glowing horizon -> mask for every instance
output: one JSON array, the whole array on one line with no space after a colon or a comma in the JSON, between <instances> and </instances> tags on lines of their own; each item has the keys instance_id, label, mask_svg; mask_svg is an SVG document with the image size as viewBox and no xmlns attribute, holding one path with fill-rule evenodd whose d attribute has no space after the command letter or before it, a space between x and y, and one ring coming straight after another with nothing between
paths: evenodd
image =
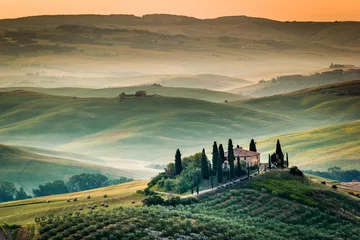
<instances>
[{"instance_id":1,"label":"glowing horizon","mask_svg":"<svg viewBox=\"0 0 360 240\"><path fill-rule=\"evenodd\" d=\"M283 21L360 21L360 2L357 0L345 0L341 1L329 0L316 0L315 4L313 0L304 0L296 3L292 0L190 0L175 1L163 0L134 0L130 1L120 0L113 0L91 1L79 0L75 2L71 0L54 0L50 2L43 0L17 0L16 3L11 0L0 0L0 19L13 18L41 15L76 14L132 14L138 16L142 16L148 14L171 14L188 16L202 19L207 18L214 18L224 16L231 16L244 15L248 16L266 18Z\"/></svg>"}]
</instances>

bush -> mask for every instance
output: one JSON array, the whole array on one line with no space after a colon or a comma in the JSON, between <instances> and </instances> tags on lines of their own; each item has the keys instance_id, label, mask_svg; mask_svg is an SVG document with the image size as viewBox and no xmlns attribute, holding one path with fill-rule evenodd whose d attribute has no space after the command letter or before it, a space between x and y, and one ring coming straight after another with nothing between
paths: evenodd
<instances>
[{"instance_id":1,"label":"bush","mask_svg":"<svg viewBox=\"0 0 360 240\"><path fill-rule=\"evenodd\" d=\"M295 166L290 168L290 173L295 175L303 177L304 175L302 171L297 168L299 167Z\"/></svg>"},{"instance_id":2,"label":"bush","mask_svg":"<svg viewBox=\"0 0 360 240\"><path fill-rule=\"evenodd\" d=\"M159 196L153 196L146 198L142 200L142 201L145 206L158 205L163 205L164 203L164 199Z\"/></svg>"}]
</instances>

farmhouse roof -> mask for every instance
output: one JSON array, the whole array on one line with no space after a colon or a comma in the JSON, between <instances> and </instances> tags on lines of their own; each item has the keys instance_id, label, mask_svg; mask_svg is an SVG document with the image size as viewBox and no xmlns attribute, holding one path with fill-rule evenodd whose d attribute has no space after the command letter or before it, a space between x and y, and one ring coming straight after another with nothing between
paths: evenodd
<instances>
[{"instance_id":1,"label":"farmhouse roof","mask_svg":"<svg viewBox=\"0 0 360 240\"><path fill-rule=\"evenodd\" d=\"M234 148L234 155L235 159L237 157L250 157L255 156L260 154L261 153L246 150L241 147L239 148ZM229 152L225 152L224 154L227 159L228 153Z\"/></svg>"}]
</instances>

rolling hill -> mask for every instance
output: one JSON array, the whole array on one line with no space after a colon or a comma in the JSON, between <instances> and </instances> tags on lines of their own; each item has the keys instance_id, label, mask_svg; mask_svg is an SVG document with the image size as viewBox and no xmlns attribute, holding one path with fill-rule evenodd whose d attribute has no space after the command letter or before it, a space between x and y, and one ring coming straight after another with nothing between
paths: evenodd
<instances>
[{"instance_id":1,"label":"rolling hill","mask_svg":"<svg viewBox=\"0 0 360 240\"><path fill-rule=\"evenodd\" d=\"M237 88L244 84L228 76L236 76L243 80L247 76L256 76L251 80L258 81L265 77L270 78L287 74L297 74L322 69L339 59L347 59L340 63L360 66L358 33L359 23L355 22L322 23L306 22L281 22L265 19L241 16L202 20L182 16L160 15L149 15L141 17L125 15L69 15L65 16L40 16L17 19L0 20L0 61L4 63L0 65L0 86L73 87L90 87L99 88L111 85L133 85L157 81L153 76L165 76L162 81L170 86L193 87L219 90ZM213 81L214 77L225 81L224 83ZM175 75L180 84L170 79Z\"/></svg>"},{"instance_id":2,"label":"rolling hill","mask_svg":"<svg viewBox=\"0 0 360 240\"><path fill-rule=\"evenodd\" d=\"M335 123L341 123L360 119L360 112L358 111L360 108L360 80L356 81L352 81L327 85L305 89L286 94L252 99L230 103L239 106L259 111L281 115L294 121L294 125L311 124L310 127L315 127L316 123L322 119L327 118L328 121Z\"/></svg>"},{"instance_id":3,"label":"rolling hill","mask_svg":"<svg viewBox=\"0 0 360 240\"><path fill-rule=\"evenodd\" d=\"M146 171L141 171L141 169L135 169L131 170L124 169L120 169L109 167L109 164L104 164L103 160L97 163L85 161L89 159L84 159L81 161L68 158L58 157L62 155L58 153L53 155L36 153L16 147L5 145L0 145L0 160L1 164L0 173L0 181L11 182L18 188L22 186L27 193L32 195L32 189L37 188L39 184L50 182L57 180L68 180L69 177L83 173L100 173L107 176L110 179L115 179L121 176L130 177L140 179L146 179L157 173L150 170ZM48 154L51 151L47 151Z\"/></svg>"},{"instance_id":4,"label":"rolling hill","mask_svg":"<svg viewBox=\"0 0 360 240\"><path fill-rule=\"evenodd\" d=\"M320 72L322 73L317 72L309 75L288 75L278 77L268 81L261 81L256 84L240 87L228 90L230 92L244 95L250 97L258 97L271 96L280 94L284 94L297 91L308 88L317 87L344 82L351 81L360 80L360 72L359 68L354 68L349 69L345 70L341 69L332 69L328 71Z\"/></svg>"},{"instance_id":5,"label":"rolling hill","mask_svg":"<svg viewBox=\"0 0 360 240\"><path fill-rule=\"evenodd\" d=\"M153 86L149 86L145 85L144 86L124 87L115 87L103 89L75 88L45 88L23 87L0 88L0 92L12 91L19 90L29 91L43 93L53 95L65 96L69 96L87 98L93 97L100 98L113 98L119 96L120 93L133 94L137 91L142 90L146 90L148 94L153 95L155 94L169 97L173 97L190 98L208 101L213 102L224 102L225 100L232 101L240 100L245 98L238 94L234 94L226 92L214 91L202 89L187 88L173 87Z\"/></svg>"},{"instance_id":6,"label":"rolling hill","mask_svg":"<svg viewBox=\"0 0 360 240\"><path fill-rule=\"evenodd\" d=\"M182 87L197 88L214 90L221 91L226 91L235 87L241 87L246 85L250 85L252 82L241 79L223 76L206 74L202 74L204 75L186 76L181 77L167 78L159 79L158 83L165 86L174 87Z\"/></svg>"},{"instance_id":7,"label":"rolling hill","mask_svg":"<svg viewBox=\"0 0 360 240\"><path fill-rule=\"evenodd\" d=\"M275 115L255 111L226 104L213 103L194 99L153 96L141 98L127 98L123 100L116 98L80 98L48 95L40 93L21 91L0 93L0 133L2 141L9 144L48 148L79 153L87 152L87 155L115 158L149 161L167 161L172 156L174 151L179 148L186 154L192 154L199 151L209 143L209 139L226 139L237 136L241 131L241 137L250 139L254 136L261 136L273 134L279 126L287 127L287 120ZM162 151L152 151L158 148Z\"/></svg>"}]
</instances>

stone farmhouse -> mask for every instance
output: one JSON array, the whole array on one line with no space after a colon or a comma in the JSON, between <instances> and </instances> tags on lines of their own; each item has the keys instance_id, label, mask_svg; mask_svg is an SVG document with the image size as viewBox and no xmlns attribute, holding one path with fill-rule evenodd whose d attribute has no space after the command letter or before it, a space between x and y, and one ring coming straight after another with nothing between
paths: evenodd
<instances>
[{"instance_id":1,"label":"stone farmhouse","mask_svg":"<svg viewBox=\"0 0 360 240\"><path fill-rule=\"evenodd\" d=\"M233 148L235 160L234 163L235 167L237 165L237 161L245 161L247 166L252 166L261 164L260 163L260 154L259 152L255 152L243 149L242 147ZM228 152L226 152L224 153L225 157L225 160L223 164L223 168L226 169L229 167L228 159Z\"/></svg>"}]
</instances>

